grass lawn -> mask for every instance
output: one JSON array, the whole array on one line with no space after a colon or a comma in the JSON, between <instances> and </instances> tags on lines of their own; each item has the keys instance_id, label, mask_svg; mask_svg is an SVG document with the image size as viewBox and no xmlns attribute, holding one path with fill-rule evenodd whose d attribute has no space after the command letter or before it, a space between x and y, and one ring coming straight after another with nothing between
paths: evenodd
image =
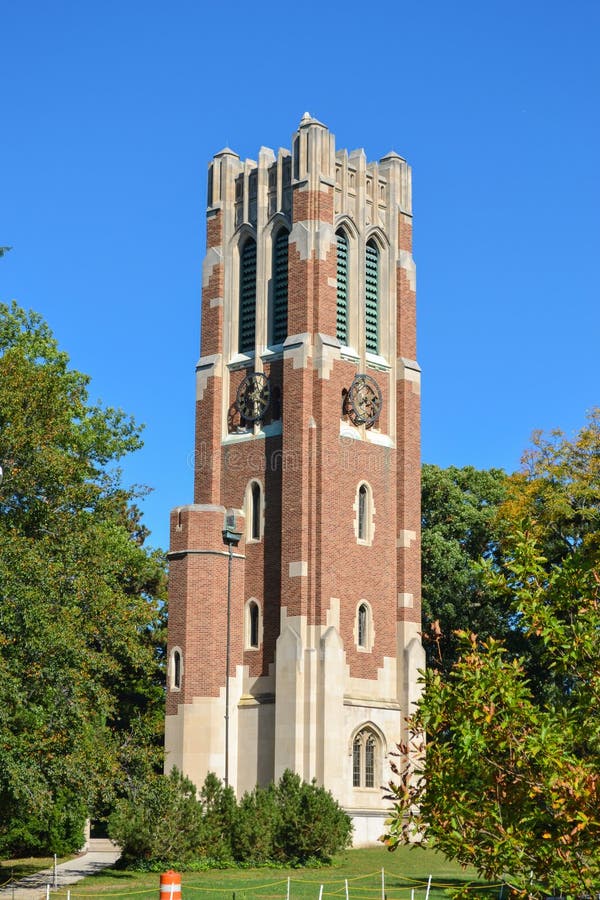
<instances>
[{"instance_id":1,"label":"grass lawn","mask_svg":"<svg viewBox=\"0 0 600 900\"><path fill-rule=\"evenodd\" d=\"M7 882L19 879L47 868L51 868L54 864L54 857L39 858L37 857L30 857L28 858L10 859L4 861L0 860L0 887ZM65 861L68 857L58 857L58 863Z\"/></svg>"},{"instance_id":2,"label":"grass lawn","mask_svg":"<svg viewBox=\"0 0 600 900\"><path fill-rule=\"evenodd\" d=\"M290 900L318 900L323 885L322 898L346 897L345 879L347 879L350 900L382 900L382 869L385 869L385 894L388 900L426 900L428 878L433 876L428 900L447 900L447 890L453 891L469 885L487 893L491 900L499 897L499 886L489 886L477 880L475 871L464 870L433 850L416 847L403 847L391 854L384 848L350 850L338 856L330 867L306 869L232 869L182 874L182 900L274 900L287 898L288 876L290 880ZM159 875L115 870L106 870L71 887L71 900L99 897L156 896L159 888Z\"/></svg>"}]
</instances>

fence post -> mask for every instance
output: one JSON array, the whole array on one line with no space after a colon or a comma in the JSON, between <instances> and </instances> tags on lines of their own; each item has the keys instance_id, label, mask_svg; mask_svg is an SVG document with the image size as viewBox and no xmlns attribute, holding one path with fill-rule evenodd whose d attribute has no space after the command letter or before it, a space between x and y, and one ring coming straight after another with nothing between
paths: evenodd
<instances>
[{"instance_id":1,"label":"fence post","mask_svg":"<svg viewBox=\"0 0 600 900\"><path fill-rule=\"evenodd\" d=\"M290 876L288 876L287 883L287 889L286 900L290 900Z\"/></svg>"},{"instance_id":2,"label":"fence post","mask_svg":"<svg viewBox=\"0 0 600 900\"><path fill-rule=\"evenodd\" d=\"M430 874L428 881L426 893L425 900L429 900L429 897L432 879L432 875Z\"/></svg>"},{"instance_id":3,"label":"fence post","mask_svg":"<svg viewBox=\"0 0 600 900\"><path fill-rule=\"evenodd\" d=\"M319 900L322 900L323 890L323 885L322 883L320 887Z\"/></svg>"},{"instance_id":4,"label":"fence post","mask_svg":"<svg viewBox=\"0 0 600 900\"><path fill-rule=\"evenodd\" d=\"M346 900L349 900L349 896L348 879L345 879L345 894Z\"/></svg>"},{"instance_id":5,"label":"fence post","mask_svg":"<svg viewBox=\"0 0 600 900\"><path fill-rule=\"evenodd\" d=\"M385 872L384 868L382 868L381 873L381 900L385 900Z\"/></svg>"}]
</instances>

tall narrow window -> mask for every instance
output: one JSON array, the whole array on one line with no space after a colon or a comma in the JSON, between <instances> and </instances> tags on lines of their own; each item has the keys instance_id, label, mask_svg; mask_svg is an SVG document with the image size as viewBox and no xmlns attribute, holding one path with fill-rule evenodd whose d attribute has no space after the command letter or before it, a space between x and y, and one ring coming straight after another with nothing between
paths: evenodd
<instances>
[{"instance_id":1,"label":"tall narrow window","mask_svg":"<svg viewBox=\"0 0 600 900\"><path fill-rule=\"evenodd\" d=\"M361 648L366 648L367 646L368 611L367 607L364 603L359 606L358 613L358 646Z\"/></svg>"},{"instance_id":2,"label":"tall narrow window","mask_svg":"<svg viewBox=\"0 0 600 900\"><path fill-rule=\"evenodd\" d=\"M361 787L361 745L360 736L357 736L353 743L353 787Z\"/></svg>"},{"instance_id":3,"label":"tall narrow window","mask_svg":"<svg viewBox=\"0 0 600 900\"><path fill-rule=\"evenodd\" d=\"M364 747L364 786L368 788L374 788L375 761L375 739L372 733L366 739Z\"/></svg>"},{"instance_id":4,"label":"tall narrow window","mask_svg":"<svg viewBox=\"0 0 600 900\"><path fill-rule=\"evenodd\" d=\"M365 332L366 350L375 353L379 353L379 342L378 338L379 328L378 318L379 292L379 251L375 242L371 240L366 245L365 297Z\"/></svg>"},{"instance_id":5,"label":"tall narrow window","mask_svg":"<svg viewBox=\"0 0 600 900\"><path fill-rule=\"evenodd\" d=\"M239 289L239 351L248 353L254 350L255 340L256 308L256 243L252 238L248 238L243 245L240 254Z\"/></svg>"},{"instance_id":6,"label":"tall narrow window","mask_svg":"<svg viewBox=\"0 0 600 900\"><path fill-rule=\"evenodd\" d=\"M337 244L337 274L336 278L337 290L337 307L336 336L343 344L348 344L348 240L344 230L340 230L336 232Z\"/></svg>"},{"instance_id":7,"label":"tall narrow window","mask_svg":"<svg viewBox=\"0 0 600 900\"><path fill-rule=\"evenodd\" d=\"M252 540L260 541L261 531L261 490L260 485L256 482L252 482L251 489L251 514L250 519L251 531L250 536Z\"/></svg>"},{"instance_id":8,"label":"tall narrow window","mask_svg":"<svg viewBox=\"0 0 600 900\"><path fill-rule=\"evenodd\" d=\"M274 344L282 343L287 336L288 318L288 233L284 230L280 230L275 240L273 250L273 330L272 339Z\"/></svg>"},{"instance_id":9,"label":"tall narrow window","mask_svg":"<svg viewBox=\"0 0 600 900\"><path fill-rule=\"evenodd\" d=\"M368 490L366 484L361 484L358 493L358 539L366 542L368 534L368 525L367 521L368 509Z\"/></svg>"},{"instance_id":10,"label":"tall narrow window","mask_svg":"<svg viewBox=\"0 0 600 900\"><path fill-rule=\"evenodd\" d=\"M176 648L172 651L171 660L171 689L180 690L182 678L182 658L181 651Z\"/></svg>"},{"instance_id":11,"label":"tall narrow window","mask_svg":"<svg viewBox=\"0 0 600 900\"><path fill-rule=\"evenodd\" d=\"M277 421L281 419L281 391L278 386L274 386L271 391L271 396L270 405L272 421Z\"/></svg>"},{"instance_id":12,"label":"tall narrow window","mask_svg":"<svg viewBox=\"0 0 600 900\"><path fill-rule=\"evenodd\" d=\"M259 609L258 604L253 601L249 603L248 612L248 646L251 648L259 648Z\"/></svg>"}]
</instances>

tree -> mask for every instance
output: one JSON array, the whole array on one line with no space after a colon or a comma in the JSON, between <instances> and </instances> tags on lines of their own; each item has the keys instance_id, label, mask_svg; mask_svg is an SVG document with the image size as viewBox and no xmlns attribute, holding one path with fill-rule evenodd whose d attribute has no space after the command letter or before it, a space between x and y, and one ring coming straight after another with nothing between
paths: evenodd
<instances>
[{"instance_id":1,"label":"tree","mask_svg":"<svg viewBox=\"0 0 600 900\"><path fill-rule=\"evenodd\" d=\"M81 817L122 789L131 768L150 768L156 763L157 711L162 704L160 661L157 651L159 618L165 578L162 555L143 548L144 533L135 506L136 493L121 484L118 459L141 446L140 430L126 414L89 403L87 388L90 379L72 368L40 316L0 303L0 461L4 474L0 489L0 675L3 685L3 703L0 712L0 846L8 851L32 845L31 825L38 821L37 850L44 841L44 823L55 820L59 808L80 808Z\"/></svg>"},{"instance_id":2,"label":"tree","mask_svg":"<svg viewBox=\"0 0 600 900\"><path fill-rule=\"evenodd\" d=\"M506 493L506 475L501 469L479 470L472 467L442 469L436 466L425 464L422 469L422 572L423 636L428 664L449 669L456 658L458 646L453 632L462 629L475 631L482 636L506 635L510 627L510 612L505 601L494 595L485 583L479 564L482 557L492 558L497 548L496 512Z\"/></svg>"},{"instance_id":3,"label":"tree","mask_svg":"<svg viewBox=\"0 0 600 900\"><path fill-rule=\"evenodd\" d=\"M517 889L533 896L561 892L572 897L597 891L600 877L600 660L597 643L600 632L600 424L598 411L592 412L588 423L572 441L557 431L548 438L536 435L523 472L511 478L508 499L501 509L502 535L496 565L487 564L486 581L499 598L511 597L515 628L534 644L539 661L551 675L552 690L537 690L520 661L510 657L502 643L463 633L460 638L460 656L448 674L431 668L424 676L424 693L413 721L409 761L389 788L394 807L386 840L391 849L417 831L450 857L474 866L487 878L505 877Z\"/></svg>"}]
</instances>

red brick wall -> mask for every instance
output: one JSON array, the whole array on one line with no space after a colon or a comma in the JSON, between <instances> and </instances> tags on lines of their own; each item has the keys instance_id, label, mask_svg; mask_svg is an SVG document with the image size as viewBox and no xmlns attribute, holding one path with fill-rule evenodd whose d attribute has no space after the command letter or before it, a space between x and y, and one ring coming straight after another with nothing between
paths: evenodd
<instances>
[{"instance_id":1,"label":"red brick wall","mask_svg":"<svg viewBox=\"0 0 600 900\"><path fill-rule=\"evenodd\" d=\"M246 560L233 559L231 675L236 664L245 663L252 675L266 675L274 659L282 605L290 616L305 615L311 624L325 625L331 597L340 598L340 628L351 676L376 679L385 657L396 656L396 618L420 622L420 502L419 397L410 381L394 381L391 373L368 369L381 388L384 404L377 428L397 445L393 447L340 437L342 389L348 389L357 370L355 362L336 361L328 377L320 378L312 357L303 368L289 358L264 365L273 386L281 389L282 435L221 444L223 378L210 376L196 411L195 503L241 508L248 483L256 477L266 491L263 541L239 545ZM197 696L217 696L224 683L227 558L222 540L223 511L186 510L172 522L169 628L169 647L181 646L185 658L182 691L168 693L168 713ZM288 334L336 335L336 247L334 242L324 259L302 259L298 247L290 243L288 270ZM215 265L203 293L202 356L223 352L223 307L210 304L225 293L223 264ZM397 356L416 359L415 296L405 269L397 266ZM334 226L333 191L325 185L319 192L294 188L292 223L324 223L330 231ZM354 530L356 491L362 479L370 484L375 508L373 543L369 546L358 544ZM244 650L244 606L252 596L260 603L263 622L263 642L258 650ZM357 650L353 632L359 601L367 600L372 610L375 639L370 654ZM208 215L207 248L224 245L222 211ZM236 425L234 403L240 381L257 363L230 373L228 398L232 429ZM410 252L412 236L411 216L399 214L398 250ZM418 535L409 548L397 548L397 536L405 529ZM289 563L308 563L308 577L289 577ZM413 608L398 608L397 593L414 594ZM390 434L392 403L396 412L397 434ZM211 554L180 554L185 549L212 550Z\"/></svg>"}]
</instances>

